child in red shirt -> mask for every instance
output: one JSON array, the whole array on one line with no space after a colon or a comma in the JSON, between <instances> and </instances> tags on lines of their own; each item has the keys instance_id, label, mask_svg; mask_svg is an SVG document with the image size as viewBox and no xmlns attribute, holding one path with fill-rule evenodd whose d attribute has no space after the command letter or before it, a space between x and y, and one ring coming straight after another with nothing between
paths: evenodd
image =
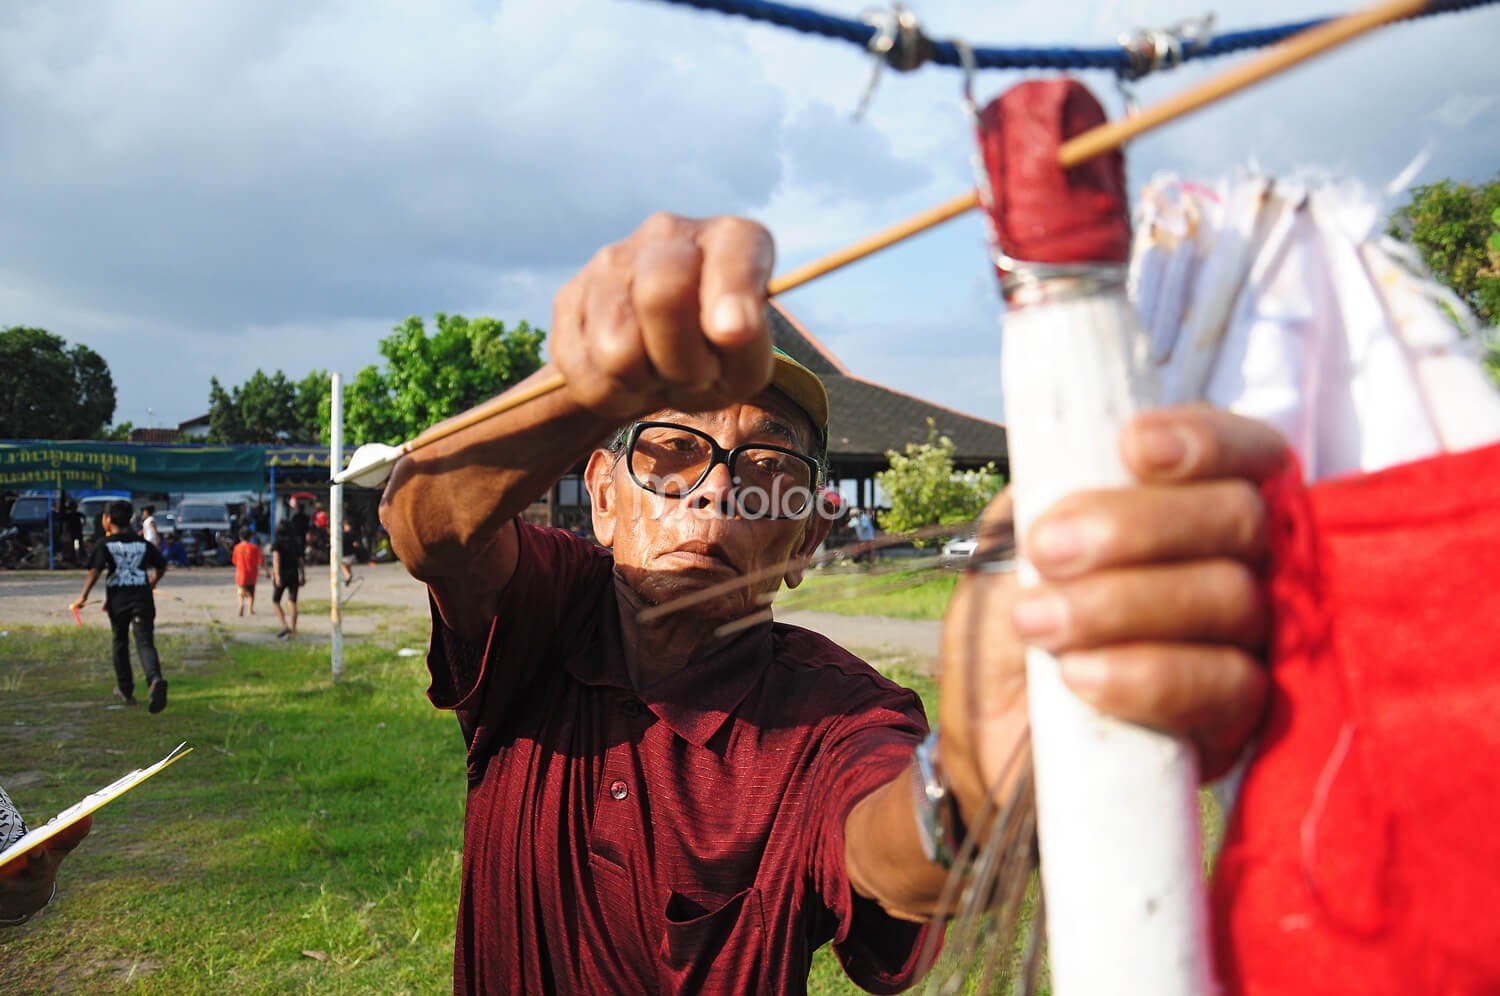
<instances>
[{"instance_id":1,"label":"child in red shirt","mask_svg":"<svg viewBox=\"0 0 1500 996\"><path fill-rule=\"evenodd\" d=\"M244 616L248 604L250 615L254 614L255 585L264 561L263 553L258 545L250 541L252 533L248 527L243 527L240 531L240 542L235 545L232 552L232 561L235 567L235 580L238 590L238 616Z\"/></svg>"}]
</instances>

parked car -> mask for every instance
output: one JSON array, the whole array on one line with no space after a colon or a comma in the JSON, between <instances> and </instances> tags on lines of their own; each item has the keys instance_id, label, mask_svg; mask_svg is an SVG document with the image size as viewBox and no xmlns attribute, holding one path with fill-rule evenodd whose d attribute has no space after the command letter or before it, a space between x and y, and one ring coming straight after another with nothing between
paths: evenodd
<instances>
[{"instance_id":1,"label":"parked car","mask_svg":"<svg viewBox=\"0 0 1500 996\"><path fill-rule=\"evenodd\" d=\"M46 495L27 495L23 494L15 499L10 509L10 523L23 533L36 530L42 531L44 535L48 523L51 498Z\"/></svg>"},{"instance_id":2,"label":"parked car","mask_svg":"<svg viewBox=\"0 0 1500 996\"><path fill-rule=\"evenodd\" d=\"M961 564L970 559L977 548L977 538L973 535L956 537L945 542L941 549L941 558L944 563Z\"/></svg>"},{"instance_id":3,"label":"parked car","mask_svg":"<svg viewBox=\"0 0 1500 996\"><path fill-rule=\"evenodd\" d=\"M957 567L966 567L977 551L977 537L973 535L955 537L946 542L941 549L941 561L947 565ZM1002 571L1015 569L1014 553L987 562L986 567Z\"/></svg>"},{"instance_id":4,"label":"parked car","mask_svg":"<svg viewBox=\"0 0 1500 996\"><path fill-rule=\"evenodd\" d=\"M227 505L221 502L193 501L182 501L173 513L175 521L171 523L171 529L183 537L189 561L196 564L217 563L222 559L219 554L220 549L232 546L230 539L231 522Z\"/></svg>"},{"instance_id":5,"label":"parked car","mask_svg":"<svg viewBox=\"0 0 1500 996\"><path fill-rule=\"evenodd\" d=\"M175 513L175 528L184 532L210 531L227 533L230 528L230 519L227 505L219 503L185 501L176 508Z\"/></svg>"}]
</instances>

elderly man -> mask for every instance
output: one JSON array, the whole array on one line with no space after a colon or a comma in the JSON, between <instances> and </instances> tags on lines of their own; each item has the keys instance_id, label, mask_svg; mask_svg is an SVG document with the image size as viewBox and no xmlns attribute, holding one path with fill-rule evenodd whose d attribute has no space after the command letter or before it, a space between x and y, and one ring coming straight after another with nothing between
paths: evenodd
<instances>
[{"instance_id":1,"label":"elderly man","mask_svg":"<svg viewBox=\"0 0 1500 996\"><path fill-rule=\"evenodd\" d=\"M1062 653L1066 678L1079 694L1110 712L1195 738L1209 771L1222 770L1250 733L1265 697L1255 653L1264 626L1252 574L1264 540L1256 480L1281 464L1281 441L1257 425L1202 410L1153 414L1132 424L1121 445L1140 487L1074 497L1040 522L1026 540L1047 584L1020 596L1009 574L966 576L945 626L941 740L929 737L918 699L816 633L752 619L782 582L793 587L830 525L804 497L817 487L828 406L817 378L772 348L764 308L774 250L762 228L737 218L696 221L661 215L596 257L556 298L550 353L568 388L407 457L394 472L381 511L401 560L431 591L430 699L456 712L467 743L469 780L455 974L458 992L802 992L814 950L830 940L853 981L872 991L899 991L918 978L918 953L946 875L941 846L978 815L989 790L1006 797L1005 763L1025 729L1023 640ZM584 456L598 546L520 521L519 512ZM958 811L919 802L918 754L930 762ZM687 597L689 609L642 614Z\"/></svg>"}]
</instances>

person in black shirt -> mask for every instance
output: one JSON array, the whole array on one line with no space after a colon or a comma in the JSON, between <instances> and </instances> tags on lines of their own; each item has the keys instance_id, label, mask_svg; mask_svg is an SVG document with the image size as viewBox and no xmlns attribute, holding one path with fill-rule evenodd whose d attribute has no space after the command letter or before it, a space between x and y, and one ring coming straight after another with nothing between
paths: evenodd
<instances>
[{"instance_id":1,"label":"person in black shirt","mask_svg":"<svg viewBox=\"0 0 1500 996\"><path fill-rule=\"evenodd\" d=\"M294 522L284 520L278 525L272 548L273 606L283 627L277 637L295 639L298 615L297 600L299 587L306 583L303 562L305 532L299 532ZM288 595L290 600L290 623L282 607L283 594Z\"/></svg>"},{"instance_id":2,"label":"person in black shirt","mask_svg":"<svg viewBox=\"0 0 1500 996\"><path fill-rule=\"evenodd\" d=\"M311 519L305 510L304 503L293 503L293 513L290 518L290 527L298 542L304 545L304 557L300 557L299 561L305 558L305 550Z\"/></svg>"},{"instance_id":3,"label":"person in black shirt","mask_svg":"<svg viewBox=\"0 0 1500 996\"><path fill-rule=\"evenodd\" d=\"M65 533L65 551L70 559L75 565L82 566L85 548L84 539L84 520L76 502L69 502L64 505L63 518Z\"/></svg>"},{"instance_id":4,"label":"person in black shirt","mask_svg":"<svg viewBox=\"0 0 1500 996\"><path fill-rule=\"evenodd\" d=\"M116 696L127 705L134 704L134 682L129 656L129 632L134 626L137 649L149 687L149 713L159 713L167 704L167 681L162 677L158 654L154 644L154 589L166 572L167 562L158 548L130 529L131 507L127 501L110 503L104 517L107 534L95 547L82 593L72 608L81 608L101 574L107 571L105 607L113 630L113 659L117 680ZM147 578L148 569L154 571L154 577Z\"/></svg>"}]
</instances>

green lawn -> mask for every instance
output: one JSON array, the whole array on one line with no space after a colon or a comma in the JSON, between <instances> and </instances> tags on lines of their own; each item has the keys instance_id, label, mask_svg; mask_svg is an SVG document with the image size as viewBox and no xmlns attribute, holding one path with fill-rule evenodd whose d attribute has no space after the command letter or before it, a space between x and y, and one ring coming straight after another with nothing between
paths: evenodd
<instances>
[{"instance_id":1,"label":"green lawn","mask_svg":"<svg viewBox=\"0 0 1500 996\"><path fill-rule=\"evenodd\" d=\"M420 657L397 658L395 648L419 643L420 633L395 634L350 648L345 681L331 684L325 646L219 644L215 638L164 637L159 641L171 688L171 706L156 717L139 708L109 708L108 632L102 628L12 629L0 642L0 750L7 789L33 822L188 740L196 751L97 815L94 831L63 867L56 906L22 928L0 932L1 990L8 992L443 992L451 990L451 944L458 886L464 783L461 743L453 720L426 705Z\"/></svg>"},{"instance_id":2,"label":"green lawn","mask_svg":"<svg viewBox=\"0 0 1500 996\"><path fill-rule=\"evenodd\" d=\"M837 571L814 571L797 589L781 592L776 601L777 608L788 611L798 609L861 616L881 616L910 619L941 619L957 583L958 572L950 569L929 567L906 570L890 565L884 565L875 571L842 568Z\"/></svg>"},{"instance_id":3,"label":"green lawn","mask_svg":"<svg viewBox=\"0 0 1500 996\"><path fill-rule=\"evenodd\" d=\"M464 784L461 742L452 719L427 705L421 657L397 657L397 648L424 645L419 630L389 632L349 648L345 681L330 682L325 646L221 642L215 635L158 637L171 688L171 706L159 716L112 706L107 630L100 628L12 628L0 641L0 778L33 824L131 769L152 763L185 739L197 748L186 758L96 815L95 829L63 867L56 904L25 927L0 931L0 992L276 993L301 991L371 993L450 992L452 934L458 893ZM821 994L854 992L828 948L816 961L810 989ZM932 680L895 665L894 674L936 706Z\"/></svg>"}]
</instances>

